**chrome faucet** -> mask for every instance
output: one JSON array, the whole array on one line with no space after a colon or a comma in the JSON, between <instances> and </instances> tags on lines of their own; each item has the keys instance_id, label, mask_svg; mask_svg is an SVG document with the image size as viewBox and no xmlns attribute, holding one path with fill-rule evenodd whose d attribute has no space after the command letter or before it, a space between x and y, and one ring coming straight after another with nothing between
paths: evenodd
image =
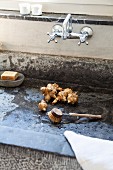
<instances>
[{"instance_id":1,"label":"chrome faucet","mask_svg":"<svg viewBox=\"0 0 113 170\"><path fill-rule=\"evenodd\" d=\"M87 39L93 35L93 31L92 28L91 28L87 26L83 27L80 31L80 33L75 33L71 31L73 30L72 23L72 18L71 14L68 14L62 24L63 25L59 24L55 24L52 28L52 29L51 33L47 33L50 37L49 41L48 39L48 44L49 42L54 40L56 44L58 41L57 42L56 37L60 37L64 40L69 39L79 39L78 45L80 45L82 43L86 43L87 46L88 44L88 43Z\"/></svg>"}]
</instances>

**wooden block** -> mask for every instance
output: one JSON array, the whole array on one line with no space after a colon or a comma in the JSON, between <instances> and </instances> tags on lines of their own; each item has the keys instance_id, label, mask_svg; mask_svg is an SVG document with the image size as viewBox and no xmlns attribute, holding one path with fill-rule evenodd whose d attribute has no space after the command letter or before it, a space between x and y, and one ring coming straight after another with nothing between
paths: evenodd
<instances>
[{"instance_id":1,"label":"wooden block","mask_svg":"<svg viewBox=\"0 0 113 170\"><path fill-rule=\"evenodd\" d=\"M4 80L12 80L13 81L17 79L19 75L19 73L14 71L4 71L1 76L1 79Z\"/></svg>"}]
</instances>

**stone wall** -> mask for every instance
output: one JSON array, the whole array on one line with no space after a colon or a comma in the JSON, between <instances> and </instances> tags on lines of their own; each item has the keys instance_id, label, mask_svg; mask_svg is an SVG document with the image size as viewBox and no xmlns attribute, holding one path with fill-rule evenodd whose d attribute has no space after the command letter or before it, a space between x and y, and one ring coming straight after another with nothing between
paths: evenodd
<instances>
[{"instance_id":1,"label":"stone wall","mask_svg":"<svg viewBox=\"0 0 113 170\"><path fill-rule=\"evenodd\" d=\"M3 44L3 50L8 50L25 52L36 53L54 55L63 55L77 57L101 58L106 59L113 59L113 47L112 49L113 40L111 35L113 35L113 31L112 26L108 25L97 25L85 24L73 23L73 32L78 33L80 32L81 28L87 25L93 29L93 36L87 41L89 41L89 45L81 44L81 46L78 46L79 39L70 39L62 40L62 38L56 38L58 41L58 43L50 42L52 43L47 43L47 41L50 37L47 35L47 31L51 33L52 27L56 24L58 24L59 18L62 18L61 14L57 21L53 21L50 17L49 21L51 22L41 21L24 20L0 18L0 40ZM76 22L78 22L76 16L75 18ZM84 23L86 19L85 17L84 21ZM98 21L98 17L96 20ZM92 23L94 22L93 20Z\"/></svg>"}]
</instances>

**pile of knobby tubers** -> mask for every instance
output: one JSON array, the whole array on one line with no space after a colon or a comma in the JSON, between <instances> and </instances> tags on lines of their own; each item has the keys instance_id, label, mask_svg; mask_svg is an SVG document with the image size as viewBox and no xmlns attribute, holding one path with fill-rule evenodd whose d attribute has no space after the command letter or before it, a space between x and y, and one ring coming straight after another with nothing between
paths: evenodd
<instances>
[{"instance_id":1,"label":"pile of knobby tubers","mask_svg":"<svg viewBox=\"0 0 113 170\"><path fill-rule=\"evenodd\" d=\"M46 87L41 87L40 89L42 93L44 96L44 100L41 101L38 105L39 110L44 111L46 111L47 107L47 103L51 101L52 101L52 103L53 105L57 103L58 102L66 102L70 104L76 104L78 101L78 97L77 92L75 92L70 88L64 88L66 89L61 88L58 84L54 83L54 84L49 83Z\"/></svg>"}]
</instances>

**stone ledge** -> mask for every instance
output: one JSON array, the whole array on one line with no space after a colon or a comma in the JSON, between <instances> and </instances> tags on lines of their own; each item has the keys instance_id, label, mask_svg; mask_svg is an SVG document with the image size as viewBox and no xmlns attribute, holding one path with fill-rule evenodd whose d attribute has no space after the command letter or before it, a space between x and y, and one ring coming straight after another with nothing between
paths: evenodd
<instances>
[{"instance_id":1,"label":"stone ledge","mask_svg":"<svg viewBox=\"0 0 113 170\"><path fill-rule=\"evenodd\" d=\"M43 13L42 16L38 16L26 15L22 15L18 12L20 11L14 11L4 10L0 10L0 18L13 19L25 20L34 21L52 22L54 21L60 23L62 23L64 20L67 14L63 14L47 13ZM107 16L98 16L82 15L76 15L72 14L73 19L72 20L73 23L82 24L86 24L103 25L113 25L113 17Z\"/></svg>"},{"instance_id":2,"label":"stone ledge","mask_svg":"<svg viewBox=\"0 0 113 170\"><path fill-rule=\"evenodd\" d=\"M0 126L0 142L1 144L5 144L17 146L34 149L36 150L48 152L62 155L74 157L74 154L64 136L54 135L53 134L37 132L29 130L25 130L12 127Z\"/></svg>"}]
</instances>

